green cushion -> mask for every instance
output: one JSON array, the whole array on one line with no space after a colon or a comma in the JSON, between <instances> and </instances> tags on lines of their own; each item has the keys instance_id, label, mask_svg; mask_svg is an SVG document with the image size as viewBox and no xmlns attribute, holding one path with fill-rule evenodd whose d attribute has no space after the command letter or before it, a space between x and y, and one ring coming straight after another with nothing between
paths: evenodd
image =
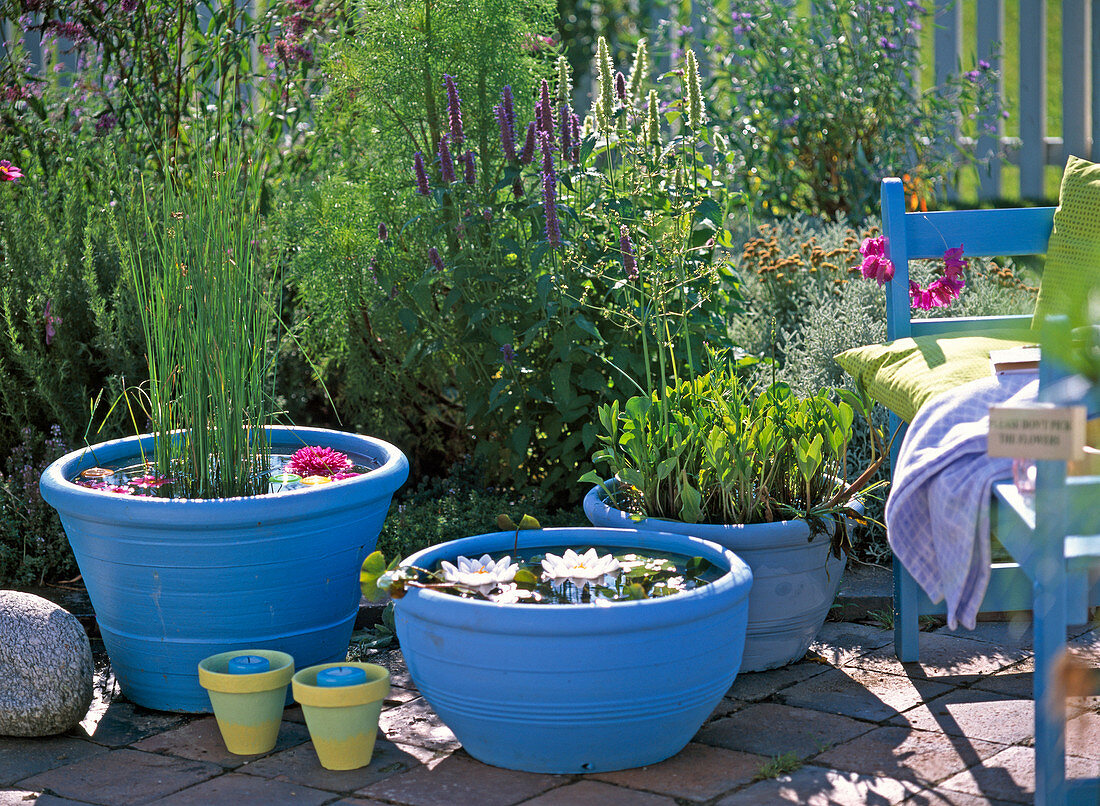
<instances>
[{"instance_id":1,"label":"green cushion","mask_svg":"<svg viewBox=\"0 0 1100 806\"><path fill-rule=\"evenodd\" d=\"M886 344L853 348L835 356L838 363L864 387L871 398L885 406L907 422L911 421L917 410L928 400L959 385L991 374L989 350L1004 349L1036 342L1035 334L1029 331L1011 330L992 330L979 335L955 336L926 336L899 339Z\"/></svg>"},{"instance_id":2,"label":"green cushion","mask_svg":"<svg viewBox=\"0 0 1100 806\"><path fill-rule=\"evenodd\" d=\"M1056 211L1032 326L1038 328L1049 314L1066 314L1073 326L1088 324L1087 310L1089 291L1100 283L1100 165L1070 155L1064 172Z\"/></svg>"}]
</instances>

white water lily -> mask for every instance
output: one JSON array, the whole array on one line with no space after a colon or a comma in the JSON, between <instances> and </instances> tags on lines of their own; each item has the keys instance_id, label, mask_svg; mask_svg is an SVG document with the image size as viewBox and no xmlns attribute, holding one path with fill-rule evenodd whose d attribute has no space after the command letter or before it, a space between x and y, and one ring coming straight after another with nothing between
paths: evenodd
<instances>
[{"instance_id":1,"label":"white water lily","mask_svg":"<svg viewBox=\"0 0 1100 806\"><path fill-rule=\"evenodd\" d=\"M518 565L512 562L510 556L506 556L495 562L487 553L477 560L461 556L457 557L457 566L447 561L441 561L441 567L446 581L476 589L485 594L497 586L512 582L518 569Z\"/></svg>"},{"instance_id":2,"label":"white water lily","mask_svg":"<svg viewBox=\"0 0 1100 806\"><path fill-rule=\"evenodd\" d=\"M594 548L590 548L583 554L579 554L571 549L566 549L561 556L547 553L542 561L542 569L549 580L571 580L579 586L587 582L595 584L606 584L605 577L616 574L620 569L620 563L610 554L598 556Z\"/></svg>"}]
</instances>

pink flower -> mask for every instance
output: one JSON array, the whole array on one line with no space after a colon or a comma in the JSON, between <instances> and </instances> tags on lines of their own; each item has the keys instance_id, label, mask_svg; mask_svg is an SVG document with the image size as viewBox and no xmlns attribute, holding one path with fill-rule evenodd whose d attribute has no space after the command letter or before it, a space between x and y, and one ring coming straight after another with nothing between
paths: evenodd
<instances>
[{"instance_id":1,"label":"pink flower","mask_svg":"<svg viewBox=\"0 0 1100 806\"><path fill-rule=\"evenodd\" d=\"M342 471L333 475L332 478L335 481L356 477L362 474L357 472L347 471Z\"/></svg>"},{"instance_id":2,"label":"pink flower","mask_svg":"<svg viewBox=\"0 0 1100 806\"><path fill-rule=\"evenodd\" d=\"M106 491L112 493L126 495L133 495L135 492L133 488L127 485L109 485L102 488Z\"/></svg>"},{"instance_id":3,"label":"pink flower","mask_svg":"<svg viewBox=\"0 0 1100 806\"><path fill-rule=\"evenodd\" d=\"M136 477L130 480L130 486L145 489L153 489L158 488L166 484L171 483L172 479L159 477L154 475Z\"/></svg>"},{"instance_id":4,"label":"pink flower","mask_svg":"<svg viewBox=\"0 0 1100 806\"><path fill-rule=\"evenodd\" d=\"M949 248L944 252L944 271L945 277L955 279L961 271L968 267L968 261L963 256L963 247L961 244L959 247Z\"/></svg>"},{"instance_id":5,"label":"pink flower","mask_svg":"<svg viewBox=\"0 0 1100 806\"><path fill-rule=\"evenodd\" d=\"M929 310L934 307L931 296L929 291L920 287L915 281L910 280L909 287L912 307L921 310Z\"/></svg>"},{"instance_id":6,"label":"pink flower","mask_svg":"<svg viewBox=\"0 0 1100 806\"><path fill-rule=\"evenodd\" d=\"M21 169L13 165L7 160L0 160L0 181L9 181L13 182L23 177Z\"/></svg>"},{"instance_id":7,"label":"pink flower","mask_svg":"<svg viewBox=\"0 0 1100 806\"><path fill-rule=\"evenodd\" d=\"M45 342L48 347L52 340L56 335L55 325L60 325L63 321L61 317L56 316L51 313L52 304L52 300L47 300L44 313L45 327Z\"/></svg>"},{"instance_id":8,"label":"pink flower","mask_svg":"<svg viewBox=\"0 0 1100 806\"><path fill-rule=\"evenodd\" d=\"M864 239L859 249L863 259L859 267L863 277L876 279L880 286L893 279L895 271L894 265L885 255L885 236Z\"/></svg>"},{"instance_id":9,"label":"pink flower","mask_svg":"<svg viewBox=\"0 0 1100 806\"><path fill-rule=\"evenodd\" d=\"M319 475L331 477L338 473L351 470L352 464L347 455L327 447L315 446L306 446L294 453L286 466L287 471L304 477Z\"/></svg>"},{"instance_id":10,"label":"pink flower","mask_svg":"<svg viewBox=\"0 0 1100 806\"><path fill-rule=\"evenodd\" d=\"M945 307L951 304L959 295L964 284L962 280L958 278L953 278L945 276L934 281L929 285L927 291L931 298L933 307Z\"/></svg>"}]
</instances>

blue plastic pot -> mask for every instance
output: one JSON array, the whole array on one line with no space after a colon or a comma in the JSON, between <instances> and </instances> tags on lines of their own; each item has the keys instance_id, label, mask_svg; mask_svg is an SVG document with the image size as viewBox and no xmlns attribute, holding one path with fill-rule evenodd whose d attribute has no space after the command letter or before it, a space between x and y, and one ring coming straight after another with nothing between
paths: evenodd
<instances>
[{"instance_id":1,"label":"blue plastic pot","mask_svg":"<svg viewBox=\"0 0 1100 806\"><path fill-rule=\"evenodd\" d=\"M606 504L600 487L593 487L583 501L585 514L593 525L601 527L624 527L689 535L713 542L735 552L752 570L754 582L749 599L747 631L741 672L751 672L780 667L802 658L821 628L836 596L846 561L844 554L838 559L830 553L830 535L817 533L811 541L811 528L805 520L791 520L757 524L697 524L650 518L635 521L631 515ZM857 500L849 503L858 508Z\"/></svg>"},{"instance_id":2,"label":"blue plastic pot","mask_svg":"<svg viewBox=\"0 0 1100 806\"><path fill-rule=\"evenodd\" d=\"M413 587L395 605L396 629L409 672L424 697L472 756L494 766L537 772L576 773L614 770L657 763L682 749L714 709L736 677L743 649L751 571L735 554L709 542L677 535L602 528L559 529L519 532L520 549L570 546L580 550L594 545L630 549L666 551L705 558L727 571L710 585L665 598L604 604L566 605L496 604ZM407 563L430 568L441 560L512 549L515 532L499 532L444 543L414 554Z\"/></svg>"},{"instance_id":3,"label":"blue plastic pot","mask_svg":"<svg viewBox=\"0 0 1100 806\"><path fill-rule=\"evenodd\" d=\"M345 453L375 458L382 466L362 476L302 490L244 498L195 500L134 497L88 489L68 481L82 470L96 465L121 466L137 460L139 442L150 453L153 436L131 437L72 452L48 466L39 483L44 500L57 509L80 568L114 672L129 700L152 709L185 712L208 712L211 706L195 672L202 658L242 647L277 650L291 654L299 667L344 659L360 598L358 572L364 557L373 550L393 493L408 477L408 461L396 447L377 439L322 429L276 427L269 429L274 452L289 453L305 445L323 445Z\"/></svg>"}]
</instances>

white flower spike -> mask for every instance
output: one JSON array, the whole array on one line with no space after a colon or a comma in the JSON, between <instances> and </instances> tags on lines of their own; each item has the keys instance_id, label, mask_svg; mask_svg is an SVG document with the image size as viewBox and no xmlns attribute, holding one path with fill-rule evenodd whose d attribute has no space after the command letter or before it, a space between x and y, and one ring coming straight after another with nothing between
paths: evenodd
<instances>
[{"instance_id":1,"label":"white flower spike","mask_svg":"<svg viewBox=\"0 0 1100 806\"><path fill-rule=\"evenodd\" d=\"M445 581L479 590L484 595L497 586L512 582L518 569L518 565L512 562L510 556L506 556L497 561L493 561L489 554L484 554L479 560L473 560L460 555L457 559L457 566L447 561L440 561Z\"/></svg>"}]
</instances>

